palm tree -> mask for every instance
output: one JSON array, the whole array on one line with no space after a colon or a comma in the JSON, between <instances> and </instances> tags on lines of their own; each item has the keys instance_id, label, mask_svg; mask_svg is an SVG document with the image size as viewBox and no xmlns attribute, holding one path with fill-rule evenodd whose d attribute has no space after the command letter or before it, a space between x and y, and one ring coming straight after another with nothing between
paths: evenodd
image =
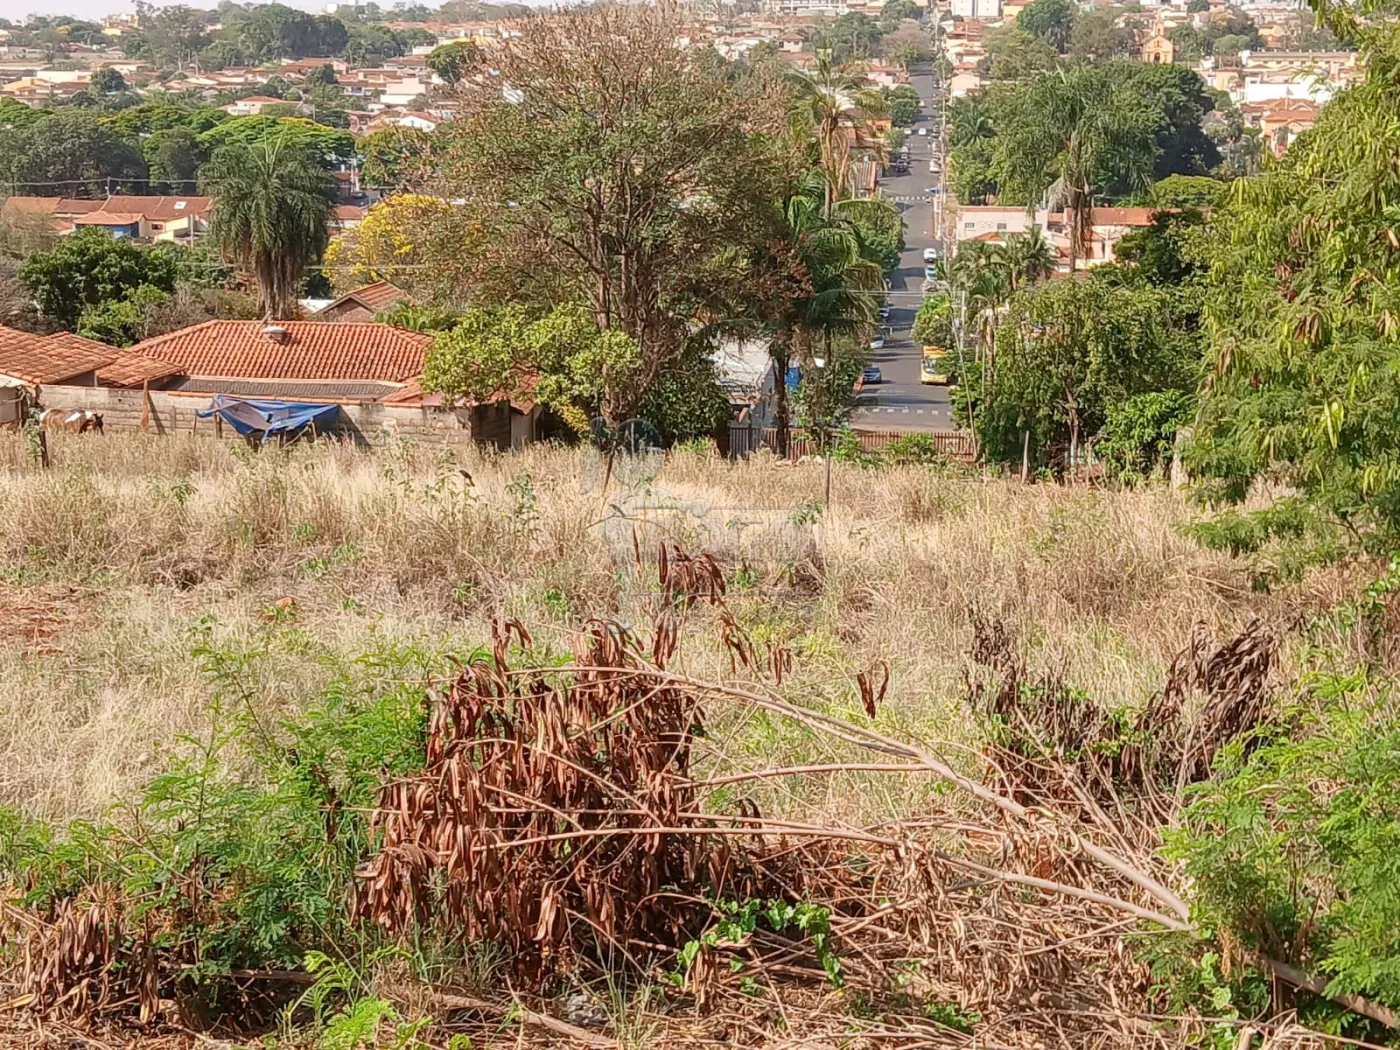
<instances>
[{"instance_id":1,"label":"palm tree","mask_svg":"<svg viewBox=\"0 0 1400 1050\"><path fill-rule=\"evenodd\" d=\"M818 148L820 164L826 182L823 213L829 217L837 201L843 196L849 177L852 147L879 152L883 149L883 137L874 127L873 120L884 115L885 105L878 92L871 88L861 73L833 65L830 49L817 51L815 67L811 70L795 70L788 76L794 95L791 117L795 131L813 137Z\"/></svg>"},{"instance_id":2,"label":"palm tree","mask_svg":"<svg viewBox=\"0 0 1400 1050\"><path fill-rule=\"evenodd\" d=\"M786 384L787 371L794 358L810 362L820 351L830 361L833 340L839 336L865 336L877 323L879 294L884 288L883 270L860 236L856 219L864 201L838 201L831 215L826 214L825 193L830 189L824 176L813 174L783 203L789 240L786 249L802 270L801 288L785 299L776 318L776 330L769 344L777 380L775 415L779 453L786 455L791 421Z\"/></svg>"},{"instance_id":3,"label":"palm tree","mask_svg":"<svg viewBox=\"0 0 1400 1050\"><path fill-rule=\"evenodd\" d=\"M1054 250L1045 239L1040 226L1033 226L1025 233L1009 235L1001 252L1001 259L1005 269L1005 277L1008 293L1012 293L1053 273L1056 260Z\"/></svg>"},{"instance_id":4,"label":"palm tree","mask_svg":"<svg viewBox=\"0 0 1400 1050\"><path fill-rule=\"evenodd\" d=\"M233 143L221 148L200 173L201 181L212 200L210 235L228 257L256 278L260 306L266 320L293 317L304 270L320 258L328 242L327 226L334 182L311 151L283 134L252 145Z\"/></svg>"}]
</instances>

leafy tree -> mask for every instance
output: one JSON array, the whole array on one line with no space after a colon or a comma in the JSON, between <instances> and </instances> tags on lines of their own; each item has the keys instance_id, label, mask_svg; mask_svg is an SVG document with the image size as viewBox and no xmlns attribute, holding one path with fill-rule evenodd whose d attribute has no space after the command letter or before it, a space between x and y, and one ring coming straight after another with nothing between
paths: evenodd
<instances>
[{"instance_id":1,"label":"leafy tree","mask_svg":"<svg viewBox=\"0 0 1400 1050\"><path fill-rule=\"evenodd\" d=\"M93 74L90 82L92 90L104 94L108 94L125 91L128 87L122 75L116 68L104 67Z\"/></svg>"},{"instance_id":2,"label":"leafy tree","mask_svg":"<svg viewBox=\"0 0 1400 1050\"><path fill-rule=\"evenodd\" d=\"M1095 453L1105 465L1110 476L1126 481L1145 479L1162 470L1170 463L1178 434L1191 423L1196 401L1190 392L1178 388L1132 395L1107 407L1104 424L1094 446Z\"/></svg>"},{"instance_id":3,"label":"leafy tree","mask_svg":"<svg viewBox=\"0 0 1400 1050\"><path fill-rule=\"evenodd\" d=\"M1017 16L1018 27L1035 37L1044 40L1063 55L1069 48L1078 15L1078 7L1070 0L1032 0Z\"/></svg>"},{"instance_id":4,"label":"leafy tree","mask_svg":"<svg viewBox=\"0 0 1400 1050\"><path fill-rule=\"evenodd\" d=\"M1071 57L1081 61L1105 61L1113 59L1130 57L1135 49L1135 38L1132 29L1118 26L1112 12L1096 9L1080 15L1075 22L1067 51Z\"/></svg>"},{"instance_id":5,"label":"leafy tree","mask_svg":"<svg viewBox=\"0 0 1400 1050\"><path fill-rule=\"evenodd\" d=\"M452 329L437 336L425 360L424 387L441 393L455 403L471 403L530 385L537 402L548 405L580 433L586 432L589 420L606 412L606 404L619 388L635 388L644 384L645 363L637 341L618 329L600 329L588 309L577 305L561 305L533 319L518 305L466 309Z\"/></svg>"},{"instance_id":6,"label":"leafy tree","mask_svg":"<svg viewBox=\"0 0 1400 1050\"><path fill-rule=\"evenodd\" d=\"M278 136L250 146L235 142L222 146L200 173L201 183L214 201L209 236L246 271L256 277L260 305L267 319L294 317L298 291L306 267L318 261L328 242L327 223L334 186L317 157L296 137Z\"/></svg>"},{"instance_id":7,"label":"leafy tree","mask_svg":"<svg viewBox=\"0 0 1400 1050\"><path fill-rule=\"evenodd\" d=\"M891 62L906 70L916 64L928 61L931 56L927 34L920 28L911 24L899 25L880 40L880 52Z\"/></svg>"},{"instance_id":8,"label":"leafy tree","mask_svg":"<svg viewBox=\"0 0 1400 1050\"><path fill-rule=\"evenodd\" d=\"M205 106L193 108L168 102L147 102L102 119L101 123L123 138L131 140L178 128L186 129L198 134L205 132L229 119L229 115L221 109Z\"/></svg>"},{"instance_id":9,"label":"leafy tree","mask_svg":"<svg viewBox=\"0 0 1400 1050\"><path fill-rule=\"evenodd\" d=\"M168 292L173 288L179 272L176 250L166 246L143 248L124 238L114 238L101 229L85 229L65 239L52 250L32 255L21 268L19 276L30 288L41 312L62 328L72 330L85 309L125 298L136 289L145 286Z\"/></svg>"},{"instance_id":10,"label":"leafy tree","mask_svg":"<svg viewBox=\"0 0 1400 1050\"><path fill-rule=\"evenodd\" d=\"M834 63L840 65L856 60L867 59L876 54L882 34L882 27L866 15L856 12L849 12L828 23L820 22L812 30L811 41L815 50L829 52Z\"/></svg>"},{"instance_id":11,"label":"leafy tree","mask_svg":"<svg viewBox=\"0 0 1400 1050\"><path fill-rule=\"evenodd\" d=\"M413 128L400 126L381 130L359 139L358 150L363 159L363 175L366 182L374 186L398 190L413 189L427 183L435 171L434 145L437 141L433 135Z\"/></svg>"},{"instance_id":12,"label":"leafy tree","mask_svg":"<svg viewBox=\"0 0 1400 1050\"><path fill-rule=\"evenodd\" d=\"M1211 374L1188 462L1202 480L1202 494L1221 502L1240 503L1259 477L1275 479L1293 490L1258 512L1221 514L1205 537L1235 550L1260 548L1275 539L1316 552L1391 551L1400 537L1400 435L1393 423L1400 400L1400 367L1393 308L1400 286L1394 246L1395 200L1400 199L1400 179L1384 158L1400 150L1400 93L1393 75L1394 24L1367 26L1350 12L1328 8L1329 23L1344 35L1357 34L1368 51L1368 79L1323 107L1313 129L1299 137L1282 160L1240 184L1214 214L1206 311Z\"/></svg>"},{"instance_id":13,"label":"leafy tree","mask_svg":"<svg viewBox=\"0 0 1400 1050\"><path fill-rule=\"evenodd\" d=\"M1136 187L1146 183L1157 155L1151 114L1116 94L1113 83L1095 67L1086 67L1063 74L1045 74L1009 93L997 111L996 162L1001 196L1009 202L1036 203L1043 199L1053 208L1063 208L1070 220L1070 266L1086 254L1094 196L1116 187Z\"/></svg>"},{"instance_id":14,"label":"leafy tree","mask_svg":"<svg viewBox=\"0 0 1400 1050\"><path fill-rule=\"evenodd\" d=\"M770 352L779 381L776 392L776 422L779 451L786 453L790 415L785 378L792 363L811 365L817 356L834 363L838 349L868 336L878 317L877 297L884 287L884 260L873 252L869 237L862 232L862 220L869 225L875 202L841 201L828 211L824 197L825 179L814 175L798 186L785 202L786 237L780 259L791 264L790 285L774 300ZM850 361L852 354L839 355Z\"/></svg>"},{"instance_id":15,"label":"leafy tree","mask_svg":"<svg viewBox=\"0 0 1400 1050\"><path fill-rule=\"evenodd\" d=\"M137 147L105 126L98 115L83 110L67 108L42 112L41 119L0 129L0 185L8 184L12 192L51 196L100 196L110 188L132 190L145 181L147 167Z\"/></svg>"},{"instance_id":16,"label":"leafy tree","mask_svg":"<svg viewBox=\"0 0 1400 1050\"><path fill-rule=\"evenodd\" d=\"M316 158L323 167L328 167L336 161L348 159L355 150L355 140L348 132L331 128L307 119L269 116L259 114L234 118L218 125L200 135L198 139L199 148L211 155L227 145L253 146L275 141L293 143L298 150Z\"/></svg>"},{"instance_id":17,"label":"leafy tree","mask_svg":"<svg viewBox=\"0 0 1400 1050\"><path fill-rule=\"evenodd\" d=\"M471 71L479 67L482 57L480 48L472 42L462 41L441 45L430 52L426 59L428 66L449 85L455 85Z\"/></svg>"},{"instance_id":18,"label":"leafy tree","mask_svg":"<svg viewBox=\"0 0 1400 1050\"><path fill-rule=\"evenodd\" d=\"M1165 208L1209 208L1221 201L1227 186L1222 181L1205 176L1173 174L1155 183L1148 194L1151 204Z\"/></svg>"},{"instance_id":19,"label":"leafy tree","mask_svg":"<svg viewBox=\"0 0 1400 1050\"><path fill-rule=\"evenodd\" d=\"M927 346L952 347L954 340L953 321L951 300L946 296L940 295L929 297L923 300L916 314L911 333L912 340Z\"/></svg>"},{"instance_id":20,"label":"leafy tree","mask_svg":"<svg viewBox=\"0 0 1400 1050\"><path fill-rule=\"evenodd\" d=\"M168 292L152 285L140 285L121 299L108 299L85 308L79 320L77 334L112 346L127 347L147 337L144 324L146 313L169 302L171 297Z\"/></svg>"},{"instance_id":21,"label":"leafy tree","mask_svg":"<svg viewBox=\"0 0 1400 1050\"><path fill-rule=\"evenodd\" d=\"M1186 9L1188 13L1204 13L1209 11L1210 7L1209 0L1188 0Z\"/></svg>"},{"instance_id":22,"label":"leafy tree","mask_svg":"<svg viewBox=\"0 0 1400 1050\"><path fill-rule=\"evenodd\" d=\"M608 388L598 408L613 424L634 414L649 387L697 341L734 322L730 303L744 296L754 249L774 226L781 170L770 144L749 133L764 114L750 99L724 82L711 54L673 47L678 23L668 9L607 6L566 11L555 17L531 21L491 53L497 79L462 82L463 113L445 136L445 176L473 191L463 210L481 234L473 247L474 297L478 303L509 301L546 307L584 304L600 333L618 333L635 343L642 366Z\"/></svg>"},{"instance_id":23,"label":"leafy tree","mask_svg":"<svg viewBox=\"0 0 1400 1050\"><path fill-rule=\"evenodd\" d=\"M397 193L372 206L359 226L335 238L326 249L325 264L340 291L385 279L405 290L418 302L450 306L466 302L472 286L483 229L469 208L439 198L415 193Z\"/></svg>"},{"instance_id":24,"label":"leafy tree","mask_svg":"<svg viewBox=\"0 0 1400 1050\"><path fill-rule=\"evenodd\" d=\"M187 128L176 128L152 134L143 145L154 189L176 194L188 194L194 191L198 170L208 157L200 147L196 134Z\"/></svg>"},{"instance_id":25,"label":"leafy tree","mask_svg":"<svg viewBox=\"0 0 1400 1050\"><path fill-rule=\"evenodd\" d=\"M996 329L994 366L984 364L970 384L979 399L975 418L981 444L995 460L1020 457L1023 432L1029 431L1035 449L1066 448L1074 459L1084 440L1099 430L1113 406L1138 393L1192 388L1199 354L1193 329L1180 325L1169 294L1153 288L1132 288L1093 278L1044 282L1014 295Z\"/></svg>"},{"instance_id":26,"label":"leafy tree","mask_svg":"<svg viewBox=\"0 0 1400 1050\"><path fill-rule=\"evenodd\" d=\"M885 110L895 127L907 127L916 123L921 115L921 100L916 90L908 85L899 85L895 87L883 89L882 96Z\"/></svg>"},{"instance_id":27,"label":"leafy tree","mask_svg":"<svg viewBox=\"0 0 1400 1050\"><path fill-rule=\"evenodd\" d=\"M1153 215L1151 225L1131 232L1121 239L1115 249L1117 259L1134 270L1135 275L1147 284L1162 286L1181 285L1201 273L1194 254L1197 250L1195 242L1203 230L1205 219L1200 210L1188 208L1180 212L1160 211Z\"/></svg>"},{"instance_id":28,"label":"leafy tree","mask_svg":"<svg viewBox=\"0 0 1400 1050\"><path fill-rule=\"evenodd\" d=\"M880 9L880 22L887 24L898 25L901 21L910 20L919 20L922 14L922 9L911 0L890 0Z\"/></svg>"},{"instance_id":29,"label":"leafy tree","mask_svg":"<svg viewBox=\"0 0 1400 1050\"><path fill-rule=\"evenodd\" d=\"M995 81L1019 81L1058 67L1062 59L1054 47L1041 38L1031 34L1015 23L1006 26L989 32L985 43L987 54L978 64L979 72Z\"/></svg>"}]
</instances>

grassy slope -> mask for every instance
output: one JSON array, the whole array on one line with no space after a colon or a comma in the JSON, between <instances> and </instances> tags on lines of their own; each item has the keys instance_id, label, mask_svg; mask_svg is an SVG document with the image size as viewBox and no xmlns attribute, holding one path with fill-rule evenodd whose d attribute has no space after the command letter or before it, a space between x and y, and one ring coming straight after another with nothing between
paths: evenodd
<instances>
[{"instance_id":1,"label":"grassy slope","mask_svg":"<svg viewBox=\"0 0 1400 1050\"><path fill-rule=\"evenodd\" d=\"M630 465L603 490L605 467L587 452L547 448L459 461L409 446L371 453L327 447L255 454L200 438L57 438L53 471L38 471L18 438L0 435L0 802L48 816L90 814L130 792L163 766L162 751L207 725L210 686L194 650L201 636L257 656L239 674L249 708L270 723L340 675L373 676L356 657L399 644L459 653L489 640L494 615L519 616L540 641L567 651L573 628L592 616L639 620L655 577L650 565L638 573L634 550L650 559L660 535L716 556L731 582L732 605L757 642L788 645L798 660L788 695L838 712L858 708L852 675L878 658L893 668L882 721L958 755L971 730L960 708L973 607L1006 623L1034 668L1051 668L1108 706L1136 705L1160 687L1166 665L1198 618L1222 634L1256 615L1280 615L1331 599L1324 580L1303 593L1252 595L1243 571L1178 535L1189 511L1176 495L1161 489L1120 493L1015 484L912 468L876 471L836 466L833 513L817 524L811 501L821 493L820 465L741 464L685 453L646 468ZM919 796L852 776L810 785L789 781L768 808L877 817L910 812ZM714 766L790 764L818 757L809 739L759 718L727 718L712 737ZM682 669L718 677L730 667L710 632L682 653Z\"/></svg>"}]
</instances>

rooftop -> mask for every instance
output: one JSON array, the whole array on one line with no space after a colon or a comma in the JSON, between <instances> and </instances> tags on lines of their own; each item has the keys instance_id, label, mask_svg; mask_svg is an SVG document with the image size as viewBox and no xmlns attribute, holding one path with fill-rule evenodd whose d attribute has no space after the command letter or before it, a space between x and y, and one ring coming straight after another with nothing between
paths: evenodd
<instances>
[{"instance_id":1,"label":"rooftop","mask_svg":"<svg viewBox=\"0 0 1400 1050\"><path fill-rule=\"evenodd\" d=\"M0 374L30 385L57 383L96 370L112 360L118 352L112 347L65 332L52 335L40 335L0 326Z\"/></svg>"},{"instance_id":2,"label":"rooftop","mask_svg":"<svg viewBox=\"0 0 1400 1050\"><path fill-rule=\"evenodd\" d=\"M280 321L212 320L138 343L132 351L174 364L184 376L321 381L339 380L401 383L422 373L424 355L433 337L383 324L316 321Z\"/></svg>"}]
</instances>

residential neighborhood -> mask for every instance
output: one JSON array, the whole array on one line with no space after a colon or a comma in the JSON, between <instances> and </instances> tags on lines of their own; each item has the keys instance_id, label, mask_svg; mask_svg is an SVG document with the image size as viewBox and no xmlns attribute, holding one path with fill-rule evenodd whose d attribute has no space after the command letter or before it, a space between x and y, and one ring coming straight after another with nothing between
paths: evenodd
<instances>
[{"instance_id":1,"label":"residential neighborhood","mask_svg":"<svg viewBox=\"0 0 1400 1050\"><path fill-rule=\"evenodd\" d=\"M56 0L56 9L0 11L0 1050L1332 1050L1400 1046L1400 67L1400 8L1386 0L795 0L394 0Z\"/></svg>"}]
</instances>

